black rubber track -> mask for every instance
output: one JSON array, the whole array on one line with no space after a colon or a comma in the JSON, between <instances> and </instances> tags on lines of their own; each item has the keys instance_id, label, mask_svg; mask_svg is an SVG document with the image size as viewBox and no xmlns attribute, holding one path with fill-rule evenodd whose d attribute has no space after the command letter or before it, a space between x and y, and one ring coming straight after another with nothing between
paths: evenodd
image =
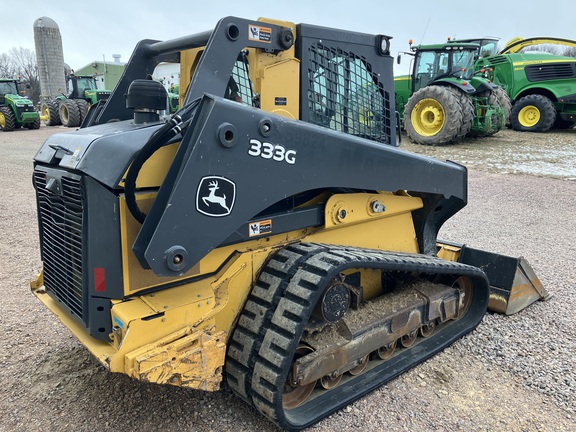
<instances>
[{"instance_id":1,"label":"black rubber track","mask_svg":"<svg viewBox=\"0 0 576 432\"><path fill-rule=\"evenodd\" d=\"M308 427L432 356L475 328L481 320L486 310L489 293L488 281L484 272L477 268L428 256L313 244L297 244L280 250L265 267L246 304L230 342L226 367L228 384L241 398L250 403L273 422L289 430L298 430ZM316 303L328 283L347 268L373 268L411 273L418 272L427 276L442 275L451 277L468 276L474 282L473 295L468 313L457 321L451 321L440 331L411 348L398 353L391 360L379 362L362 374L343 382L332 390L319 392L301 406L292 410L285 410L282 405L284 386L296 348Z\"/></svg>"}]
</instances>

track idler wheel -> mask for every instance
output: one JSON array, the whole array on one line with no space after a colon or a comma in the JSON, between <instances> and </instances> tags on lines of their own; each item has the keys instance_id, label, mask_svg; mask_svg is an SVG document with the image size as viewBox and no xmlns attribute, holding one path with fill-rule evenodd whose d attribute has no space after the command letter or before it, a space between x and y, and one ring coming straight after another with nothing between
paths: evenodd
<instances>
[{"instance_id":1,"label":"track idler wheel","mask_svg":"<svg viewBox=\"0 0 576 432\"><path fill-rule=\"evenodd\" d=\"M294 381L293 373L289 373L286 382L282 402L284 409L293 409L303 404L313 391L316 385L316 381L305 385L301 385ZM293 362L302 357L314 351L312 348L304 344L299 344L295 352Z\"/></svg>"},{"instance_id":2,"label":"track idler wheel","mask_svg":"<svg viewBox=\"0 0 576 432\"><path fill-rule=\"evenodd\" d=\"M467 312L472 302L473 292L473 285L471 280L467 277L458 277L451 286L459 289L461 294L458 311L456 317L453 319L457 320L464 316Z\"/></svg>"}]
</instances>

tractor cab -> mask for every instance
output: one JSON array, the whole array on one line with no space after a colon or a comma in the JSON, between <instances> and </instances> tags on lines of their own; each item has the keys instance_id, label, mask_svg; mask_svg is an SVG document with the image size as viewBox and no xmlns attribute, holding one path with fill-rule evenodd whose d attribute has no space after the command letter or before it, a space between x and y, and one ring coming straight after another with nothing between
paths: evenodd
<instances>
[{"instance_id":1,"label":"tractor cab","mask_svg":"<svg viewBox=\"0 0 576 432\"><path fill-rule=\"evenodd\" d=\"M13 80L0 80L0 103L4 102L5 95L10 94L17 95L19 94L17 85L17 81Z\"/></svg>"},{"instance_id":2,"label":"tractor cab","mask_svg":"<svg viewBox=\"0 0 576 432\"><path fill-rule=\"evenodd\" d=\"M466 39L451 40L449 37L448 42L449 43L457 44L468 43L478 44L477 58L483 58L496 55L498 52L498 46L499 38L491 37L486 37L482 38Z\"/></svg>"},{"instance_id":3,"label":"tractor cab","mask_svg":"<svg viewBox=\"0 0 576 432\"><path fill-rule=\"evenodd\" d=\"M448 44L442 45L419 46L412 49L415 53L415 57L412 84L412 93L440 79L447 78L452 78L468 80L471 79L474 73L474 63L476 54L478 50L478 45L474 44Z\"/></svg>"},{"instance_id":4,"label":"tractor cab","mask_svg":"<svg viewBox=\"0 0 576 432\"><path fill-rule=\"evenodd\" d=\"M68 87L68 92L67 97L73 99L82 99L86 98L86 93L92 91L97 91L95 80L92 76L77 76L72 74L67 77Z\"/></svg>"}]
</instances>

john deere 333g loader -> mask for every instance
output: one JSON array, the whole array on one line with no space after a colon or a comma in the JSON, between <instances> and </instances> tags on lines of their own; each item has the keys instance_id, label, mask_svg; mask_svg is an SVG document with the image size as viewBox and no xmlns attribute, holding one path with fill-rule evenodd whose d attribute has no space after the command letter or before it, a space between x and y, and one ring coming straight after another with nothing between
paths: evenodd
<instances>
[{"instance_id":1,"label":"john deere 333g loader","mask_svg":"<svg viewBox=\"0 0 576 432\"><path fill-rule=\"evenodd\" d=\"M138 380L215 391L224 378L235 393L276 424L291 430L304 429L438 352L476 327L489 306L510 314L547 295L526 261L436 240L442 224L467 204L467 173L464 167L397 150L392 64L387 37L270 20L252 21L228 16L211 31L167 41L144 40L138 44L118 86L106 102L93 106L82 129L50 136L35 156L34 181L37 197L43 271L33 285L34 293L111 372L123 373ZM159 62L181 63L182 109L168 119L158 113L166 107L166 92L159 83L145 79Z\"/></svg>"}]
</instances>

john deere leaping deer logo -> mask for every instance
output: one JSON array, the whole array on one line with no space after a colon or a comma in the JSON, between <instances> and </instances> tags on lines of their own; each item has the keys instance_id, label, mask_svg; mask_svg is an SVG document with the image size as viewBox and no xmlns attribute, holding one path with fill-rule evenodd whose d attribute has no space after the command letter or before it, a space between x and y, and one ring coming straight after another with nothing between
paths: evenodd
<instances>
[{"instance_id":1,"label":"john deere leaping deer logo","mask_svg":"<svg viewBox=\"0 0 576 432\"><path fill-rule=\"evenodd\" d=\"M196 207L199 212L208 216L217 217L226 216L230 214L234 205L236 190L235 184L230 180L220 176L208 176L201 179L197 190Z\"/></svg>"}]
</instances>

